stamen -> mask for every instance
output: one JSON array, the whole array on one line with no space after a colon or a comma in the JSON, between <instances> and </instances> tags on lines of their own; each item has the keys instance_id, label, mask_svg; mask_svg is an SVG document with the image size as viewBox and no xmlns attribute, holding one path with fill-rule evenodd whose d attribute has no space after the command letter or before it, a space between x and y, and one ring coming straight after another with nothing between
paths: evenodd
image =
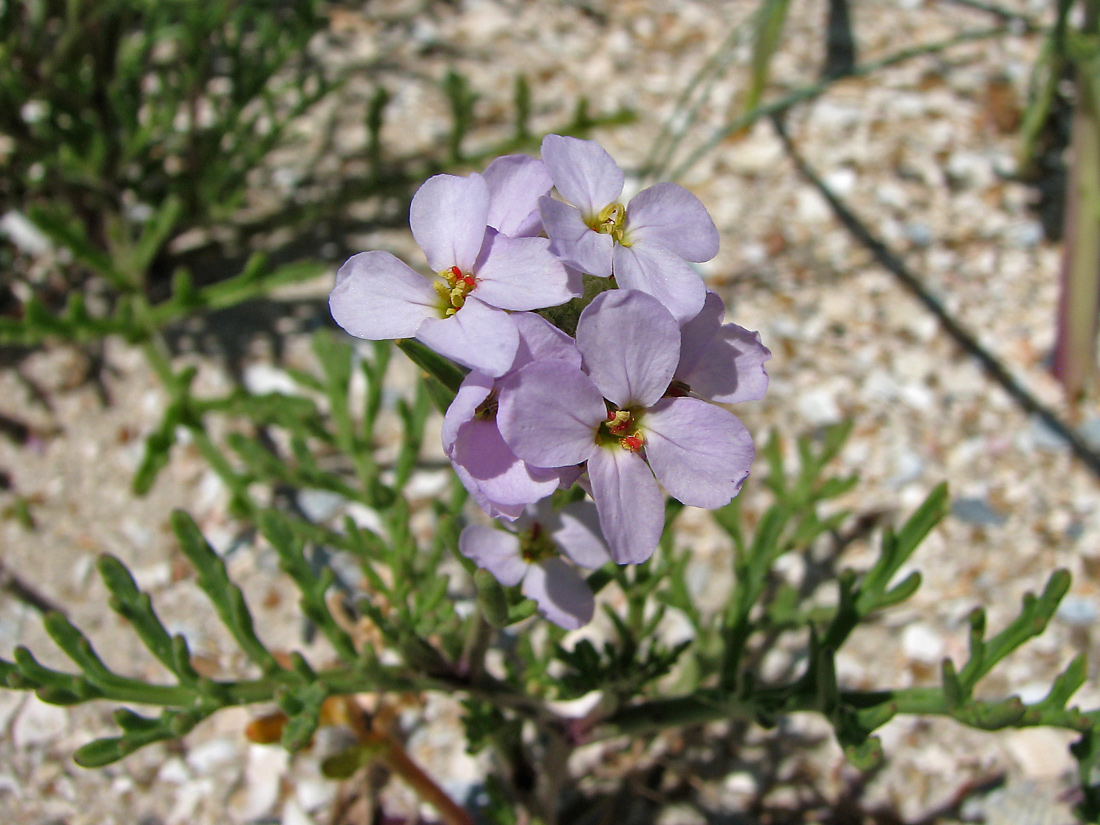
<instances>
[{"instance_id":1,"label":"stamen","mask_svg":"<svg viewBox=\"0 0 1100 825\"><path fill-rule=\"evenodd\" d=\"M475 410L474 416L476 420L485 421L490 421L495 420L499 403L495 387L480 405L479 404Z\"/></svg>"},{"instance_id":2,"label":"stamen","mask_svg":"<svg viewBox=\"0 0 1100 825\"><path fill-rule=\"evenodd\" d=\"M635 453L640 452L645 445L645 437L637 432L635 434L624 437L620 439L620 444L623 448Z\"/></svg>"},{"instance_id":3,"label":"stamen","mask_svg":"<svg viewBox=\"0 0 1100 825\"><path fill-rule=\"evenodd\" d=\"M626 219L626 209L621 203L615 202L603 208L589 224L590 229L598 233L611 235L614 241L624 246L631 246L630 242L624 238Z\"/></svg>"},{"instance_id":4,"label":"stamen","mask_svg":"<svg viewBox=\"0 0 1100 825\"><path fill-rule=\"evenodd\" d=\"M463 273L461 269L456 265L443 270L436 274L446 283L435 282L433 285L439 295L442 299L445 307L444 317L449 317L455 314L464 305L465 299L476 286L476 278L472 275Z\"/></svg>"},{"instance_id":5,"label":"stamen","mask_svg":"<svg viewBox=\"0 0 1100 825\"><path fill-rule=\"evenodd\" d=\"M632 416L629 410L617 410L608 413L607 424L608 429L613 435L620 436L629 430L633 424Z\"/></svg>"}]
</instances>

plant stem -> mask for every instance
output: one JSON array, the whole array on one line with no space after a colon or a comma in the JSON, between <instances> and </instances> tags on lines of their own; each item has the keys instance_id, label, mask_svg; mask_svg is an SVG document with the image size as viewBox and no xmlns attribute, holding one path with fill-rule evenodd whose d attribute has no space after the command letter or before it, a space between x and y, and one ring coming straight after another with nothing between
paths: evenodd
<instances>
[{"instance_id":1,"label":"plant stem","mask_svg":"<svg viewBox=\"0 0 1100 825\"><path fill-rule=\"evenodd\" d=\"M621 708L597 725L593 731L592 740L601 740L625 735L636 736L675 727L691 726L732 719L755 721L760 714L818 712L813 695L799 695L792 685L761 689L750 699L720 696L715 692L702 691L686 696L654 700ZM861 711L889 707L897 714L947 717L961 719L965 708L953 708L948 705L942 689L934 686L869 692L840 692L841 704ZM1029 706L1023 719L1000 727L1054 727L1082 732L1091 725L1091 717L1074 708Z\"/></svg>"},{"instance_id":2,"label":"plant stem","mask_svg":"<svg viewBox=\"0 0 1100 825\"><path fill-rule=\"evenodd\" d=\"M1071 164L1066 196L1065 227L1057 326L1057 338L1052 369L1072 404L1096 389L1097 373L1096 339L1100 306L1100 112L1097 108L1097 89L1093 61L1079 61L1075 67L1076 97L1071 136ZM1100 0L1088 0L1083 28L1086 35L1095 31L1100 13Z\"/></svg>"}]
</instances>

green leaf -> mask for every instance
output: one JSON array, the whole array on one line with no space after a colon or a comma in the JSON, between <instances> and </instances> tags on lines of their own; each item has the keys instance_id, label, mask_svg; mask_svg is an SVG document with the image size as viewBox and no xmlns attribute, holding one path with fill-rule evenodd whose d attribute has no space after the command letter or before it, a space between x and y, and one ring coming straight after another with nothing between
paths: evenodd
<instances>
[{"instance_id":1,"label":"green leaf","mask_svg":"<svg viewBox=\"0 0 1100 825\"><path fill-rule=\"evenodd\" d=\"M947 515L949 508L949 498L946 484L939 484L929 495L896 534L890 529L885 530L882 538L880 555L872 569L865 575L857 605L860 615L866 615L878 609L889 582L935 525ZM920 580L903 585L907 587L914 587Z\"/></svg>"},{"instance_id":2,"label":"green leaf","mask_svg":"<svg viewBox=\"0 0 1100 825\"><path fill-rule=\"evenodd\" d=\"M922 574L918 571L914 571L907 576L897 585L883 594L876 602L875 609L880 610L893 606L909 599L919 588L922 582Z\"/></svg>"},{"instance_id":3,"label":"green leaf","mask_svg":"<svg viewBox=\"0 0 1100 825\"><path fill-rule=\"evenodd\" d=\"M948 710L959 708L969 697L971 686L962 684L958 676L953 661L948 658L944 658L941 667L944 702Z\"/></svg>"},{"instance_id":4,"label":"green leaf","mask_svg":"<svg viewBox=\"0 0 1100 825\"><path fill-rule=\"evenodd\" d=\"M880 739L876 736L872 736L859 745L845 745L844 750L845 759L857 770L868 772L875 770L883 763L884 755Z\"/></svg>"},{"instance_id":5,"label":"green leaf","mask_svg":"<svg viewBox=\"0 0 1100 825\"><path fill-rule=\"evenodd\" d=\"M144 733L155 730L159 730L164 724L160 719L142 716L126 708L119 708L114 711L112 715L115 722L118 726L128 733Z\"/></svg>"},{"instance_id":6,"label":"green leaf","mask_svg":"<svg viewBox=\"0 0 1100 825\"><path fill-rule=\"evenodd\" d=\"M267 674L281 670L279 664L255 634L252 619L240 589L229 580L224 563L205 540L197 526L188 514L177 509L171 516L171 522L182 551L188 558L197 571L199 584L215 608L223 623L230 631L243 651Z\"/></svg>"},{"instance_id":7,"label":"green leaf","mask_svg":"<svg viewBox=\"0 0 1100 825\"><path fill-rule=\"evenodd\" d=\"M57 696L66 699L61 703L68 704L72 703L67 697L79 697L81 701L102 697L104 694L102 690L81 676L59 672L43 666L38 663L29 649L19 645L13 652L14 661L19 670L19 675L27 682L26 687L50 689Z\"/></svg>"},{"instance_id":8,"label":"green leaf","mask_svg":"<svg viewBox=\"0 0 1100 825\"><path fill-rule=\"evenodd\" d=\"M509 625L517 623L533 616L537 611L537 603L533 600L529 599L525 599L515 604L511 605L508 611L507 624Z\"/></svg>"},{"instance_id":9,"label":"green leaf","mask_svg":"<svg viewBox=\"0 0 1100 825\"><path fill-rule=\"evenodd\" d=\"M1039 703L1038 707L1045 709L1065 708L1070 699L1085 682L1088 674L1087 655L1083 653L1079 653L1056 679L1047 696Z\"/></svg>"},{"instance_id":10,"label":"green leaf","mask_svg":"<svg viewBox=\"0 0 1100 825\"><path fill-rule=\"evenodd\" d=\"M527 140L530 136L529 123L531 112L531 94L530 87L525 75L521 73L517 75L514 82L513 101L515 109L515 140L520 141Z\"/></svg>"},{"instance_id":11,"label":"green leaf","mask_svg":"<svg viewBox=\"0 0 1100 825\"><path fill-rule=\"evenodd\" d=\"M121 748L122 738L103 738L91 742L79 748L75 753L73 758L77 765L86 768L99 768L120 760L128 754Z\"/></svg>"},{"instance_id":12,"label":"green leaf","mask_svg":"<svg viewBox=\"0 0 1100 825\"><path fill-rule=\"evenodd\" d=\"M1014 696L1000 702L990 702L971 700L953 713L954 717L968 725L983 730L998 730L1015 725L1023 716L1027 708L1018 697Z\"/></svg>"},{"instance_id":13,"label":"green leaf","mask_svg":"<svg viewBox=\"0 0 1100 825\"><path fill-rule=\"evenodd\" d=\"M744 108L747 113L758 106L767 82L770 63L778 48L784 26L790 0L764 0L757 14L757 25L753 46L750 83Z\"/></svg>"},{"instance_id":14,"label":"green leaf","mask_svg":"<svg viewBox=\"0 0 1100 825\"><path fill-rule=\"evenodd\" d=\"M139 273L144 276L156 256L167 243L172 232L180 222L184 212L183 199L173 192L160 205L152 219L143 226L141 235L134 249L131 263L134 268L135 274Z\"/></svg>"},{"instance_id":15,"label":"green leaf","mask_svg":"<svg viewBox=\"0 0 1100 825\"><path fill-rule=\"evenodd\" d=\"M449 141L450 159L452 163L460 163L463 158L461 145L472 122L473 108L478 96L470 87L466 77L453 71L448 71L443 82L443 90L449 102L452 120L452 127Z\"/></svg>"},{"instance_id":16,"label":"green leaf","mask_svg":"<svg viewBox=\"0 0 1100 825\"><path fill-rule=\"evenodd\" d=\"M500 628L507 626L509 618L509 607L506 595L503 588L490 571L483 569L479 569L474 572L474 580L477 591L477 602L486 621L491 627Z\"/></svg>"},{"instance_id":17,"label":"green leaf","mask_svg":"<svg viewBox=\"0 0 1100 825\"><path fill-rule=\"evenodd\" d=\"M149 651L184 683L193 685L198 679L198 675L192 667L185 640L181 637L172 638L160 621L153 608L149 595L139 591L131 573L119 559L104 553L97 561L97 567L101 577L112 595L109 604L114 611L129 621Z\"/></svg>"},{"instance_id":18,"label":"green leaf","mask_svg":"<svg viewBox=\"0 0 1100 825\"><path fill-rule=\"evenodd\" d=\"M300 592L303 612L319 627L341 658L348 663L357 662L359 657L354 641L338 623L329 608L325 596L332 583L332 572L327 568L322 575L315 574L312 566L305 556L305 541L295 533L288 519L283 515L269 510L260 514L260 529L280 558L280 566L294 581Z\"/></svg>"},{"instance_id":19,"label":"green leaf","mask_svg":"<svg viewBox=\"0 0 1100 825\"><path fill-rule=\"evenodd\" d=\"M124 289L134 286L127 283L116 270L108 254L103 250L96 247L88 238L83 224L75 218L65 218L57 211L50 211L44 208L31 208L28 214L30 221L57 245L69 250L75 259L113 284L117 288Z\"/></svg>"}]
</instances>

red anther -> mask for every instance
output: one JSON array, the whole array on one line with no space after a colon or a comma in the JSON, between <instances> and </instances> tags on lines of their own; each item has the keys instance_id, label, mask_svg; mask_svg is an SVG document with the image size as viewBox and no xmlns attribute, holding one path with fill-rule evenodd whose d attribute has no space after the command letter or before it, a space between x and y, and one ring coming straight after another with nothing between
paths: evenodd
<instances>
[{"instance_id":1,"label":"red anther","mask_svg":"<svg viewBox=\"0 0 1100 825\"><path fill-rule=\"evenodd\" d=\"M607 422L611 422L615 420L616 416L615 411L610 411L607 413L606 420Z\"/></svg>"},{"instance_id":2,"label":"red anther","mask_svg":"<svg viewBox=\"0 0 1100 825\"><path fill-rule=\"evenodd\" d=\"M471 276L467 275L462 277L458 280L460 280L468 287L473 288L475 284L475 279Z\"/></svg>"},{"instance_id":3,"label":"red anther","mask_svg":"<svg viewBox=\"0 0 1100 825\"><path fill-rule=\"evenodd\" d=\"M451 272L456 279L462 279L463 277L462 273L459 267L453 265L450 269Z\"/></svg>"},{"instance_id":4,"label":"red anther","mask_svg":"<svg viewBox=\"0 0 1100 825\"><path fill-rule=\"evenodd\" d=\"M621 444L630 451L636 453L640 451L644 445L644 442L642 438L635 436L626 436L621 439Z\"/></svg>"}]
</instances>

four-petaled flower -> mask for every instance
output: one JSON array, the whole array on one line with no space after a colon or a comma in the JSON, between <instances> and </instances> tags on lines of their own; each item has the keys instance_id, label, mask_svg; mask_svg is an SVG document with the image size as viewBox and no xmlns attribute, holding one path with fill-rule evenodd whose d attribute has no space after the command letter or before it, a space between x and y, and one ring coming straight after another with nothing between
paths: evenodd
<instances>
[{"instance_id":1,"label":"four-petaled flower","mask_svg":"<svg viewBox=\"0 0 1100 825\"><path fill-rule=\"evenodd\" d=\"M640 192L625 206L620 202L625 175L606 151L594 142L550 134L542 141L542 156L558 192L567 203L548 197L540 198L539 207L552 252L573 267L596 277L614 276L619 288L637 290L654 295L681 324L695 316L703 306L706 291L702 281L687 262L706 262L718 254L719 234L705 207L696 196L675 183L661 183Z\"/></svg>"},{"instance_id":2,"label":"four-petaled flower","mask_svg":"<svg viewBox=\"0 0 1100 825\"><path fill-rule=\"evenodd\" d=\"M436 175L424 183L414 196L410 211L411 232L439 279L432 284L388 252L366 252L353 256L340 269L329 302L334 320L354 336L374 340L415 336L437 352L465 366L491 376L500 376L511 367L518 345L518 333L508 311L532 310L559 305L579 294L577 279L550 251L546 238L511 236L504 231L530 232L533 228L531 216L538 196L549 189L548 180L528 163L499 159L486 172L486 176Z\"/></svg>"},{"instance_id":3,"label":"four-petaled flower","mask_svg":"<svg viewBox=\"0 0 1100 825\"><path fill-rule=\"evenodd\" d=\"M577 629L590 621L594 611L593 593L577 569L561 559L562 553L581 568L598 568L609 560L607 550L600 537L592 504L577 501L555 512L545 498L539 505L528 507L514 523L507 525L508 532L479 525L468 525L459 538L460 552L488 571L504 586L522 585L523 594L537 603L539 611L549 620L568 630Z\"/></svg>"},{"instance_id":4,"label":"four-petaled flower","mask_svg":"<svg viewBox=\"0 0 1100 825\"><path fill-rule=\"evenodd\" d=\"M689 505L714 509L729 502L739 491L754 458L752 439L745 427L731 412L696 398L666 396L680 359L680 330L675 320L655 298L638 291L617 290L600 294L581 314L575 336L585 369L560 361L536 361L506 377L496 420L505 442L520 459L543 468L585 463L603 533L616 563L637 563L649 558L656 548L664 525L664 510L658 481L670 495Z\"/></svg>"}]
</instances>

